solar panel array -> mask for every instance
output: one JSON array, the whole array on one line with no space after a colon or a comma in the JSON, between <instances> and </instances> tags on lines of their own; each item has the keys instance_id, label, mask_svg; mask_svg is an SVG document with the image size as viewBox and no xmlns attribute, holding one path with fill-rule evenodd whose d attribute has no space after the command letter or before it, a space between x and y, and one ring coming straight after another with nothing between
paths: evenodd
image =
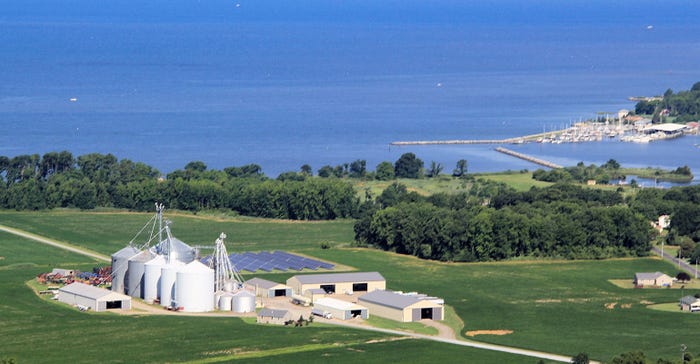
<instances>
[{"instance_id":1,"label":"solar panel array","mask_svg":"<svg viewBox=\"0 0 700 364\"><path fill-rule=\"evenodd\" d=\"M250 252L229 254L229 259L237 271L245 270L251 272L255 272L259 270L270 272L275 269L282 271L293 270L300 271L304 269L316 270L320 268L332 270L335 266L332 264L300 256L282 251L275 251L273 252L266 252L254 253ZM205 257L202 262L207 264L212 257Z\"/></svg>"}]
</instances>

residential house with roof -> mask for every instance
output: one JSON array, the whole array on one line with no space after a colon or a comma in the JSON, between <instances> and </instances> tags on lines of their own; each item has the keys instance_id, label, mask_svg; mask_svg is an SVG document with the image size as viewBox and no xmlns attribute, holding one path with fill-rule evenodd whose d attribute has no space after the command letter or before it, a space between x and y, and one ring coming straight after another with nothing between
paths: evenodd
<instances>
[{"instance_id":1,"label":"residential house with roof","mask_svg":"<svg viewBox=\"0 0 700 364\"><path fill-rule=\"evenodd\" d=\"M673 278L663 273L659 272L655 272L653 273L635 273L634 280L635 286L640 287L668 287L672 286L673 282Z\"/></svg>"},{"instance_id":2,"label":"residential house with roof","mask_svg":"<svg viewBox=\"0 0 700 364\"><path fill-rule=\"evenodd\" d=\"M259 323L271 324L284 325L288 321L293 319L289 310L273 309L263 308L258 312L256 322Z\"/></svg>"}]
</instances>

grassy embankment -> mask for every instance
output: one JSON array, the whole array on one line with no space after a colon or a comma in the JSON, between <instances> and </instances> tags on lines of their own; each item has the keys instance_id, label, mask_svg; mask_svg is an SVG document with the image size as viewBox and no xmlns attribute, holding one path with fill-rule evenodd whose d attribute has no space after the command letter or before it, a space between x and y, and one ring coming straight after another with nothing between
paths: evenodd
<instances>
[{"instance_id":1,"label":"grassy embankment","mask_svg":"<svg viewBox=\"0 0 700 364\"><path fill-rule=\"evenodd\" d=\"M211 242L221 231L227 232L230 251L286 249L335 262L361 270L380 271L386 278L389 289L424 292L444 298L465 324L459 335L476 330L513 330L512 334L500 336L478 335L475 340L572 355L582 351L601 361L623 352L642 349L650 358L671 357L677 352L677 337L691 337L700 321L700 316L647 309L648 304L676 303L682 292L678 289L625 289L612 284L611 279L631 280L634 273L660 271L675 276L676 270L672 265L653 258L594 261L523 261L469 264L432 262L375 250L348 248L352 239L352 221L316 222L292 222L249 219L215 219L172 215L174 235L189 243L196 244ZM117 357L128 347L125 358L140 361L198 360L209 356L224 357L230 352L260 352L261 359L302 360L318 361L330 354L336 360L365 360L374 352L376 362L410 358L414 361L463 361L469 356L476 362L533 362L532 358L502 357L498 354L412 340L370 344L365 341L387 336L318 325L302 329L261 327L233 319L170 317L121 317L109 314L82 314L61 306L45 304L23 284L35 274L57 265L80 265L90 260L2 234L0 238L4 259L0 261L0 285L4 296L11 299L2 302L0 334L13 339L0 344L0 353L33 362L46 361L50 353L58 351L62 358L72 358L75 350L62 348L77 345L86 351L85 361ZM124 246L125 235L139 230L148 214L99 214L62 211L50 213L0 212L0 223L20 228L109 254ZM294 273L274 273L254 275L282 282ZM35 345L46 341L54 344L34 350L20 343L24 340ZM332 249L320 249L320 242L331 241ZM323 347L308 347L310 343L328 344Z\"/></svg>"},{"instance_id":2,"label":"grassy embankment","mask_svg":"<svg viewBox=\"0 0 700 364\"><path fill-rule=\"evenodd\" d=\"M681 183L687 183L693 180L693 175L685 175L673 173L673 171L665 170L658 168L646 167L648 168L621 168L622 173L628 176L633 175L639 178L650 179L656 179L659 181L665 181Z\"/></svg>"}]
</instances>

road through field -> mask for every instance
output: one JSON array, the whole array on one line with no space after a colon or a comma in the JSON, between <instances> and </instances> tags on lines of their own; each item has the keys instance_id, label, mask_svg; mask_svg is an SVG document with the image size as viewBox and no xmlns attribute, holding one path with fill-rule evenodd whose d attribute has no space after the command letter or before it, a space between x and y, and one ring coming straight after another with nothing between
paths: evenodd
<instances>
[{"instance_id":1,"label":"road through field","mask_svg":"<svg viewBox=\"0 0 700 364\"><path fill-rule=\"evenodd\" d=\"M360 325L338 320L329 320L323 322L326 323L360 329L381 332L396 335L407 336L420 339L437 341L449 344L458 345L488 350L503 352L549 360L560 362L571 362L571 357L562 355L518 348L472 341L462 340L454 337L443 332L438 336L432 336L402 331L379 328L365 325ZM111 261L110 257L81 248L21 230L0 225L0 231L2 231L49 245L104 261ZM140 310L160 314L177 314L158 309L158 310L153 309L144 304L139 306ZM219 316L222 314L214 313L209 315L203 314L197 314L197 316ZM590 363L599 363L594 361L590 361Z\"/></svg>"},{"instance_id":2,"label":"road through field","mask_svg":"<svg viewBox=\"0 0 700 364\"><path fill-rule=\"evenodd\" d=\"M70 244L51 239L34 234L22 230L11 228L0 224L0 230L14 235L33 240L38 242L56 247L103 261L111 262L111 258L107 256L78 247L74 246Z\"/></svg>"},{"instance_id":3,"label":"road through field","mask_svg":"<svg viewBox=\"0 0 700 364\"><path fill-rule=\"evenodd\" d=\"M420 339L437 341L449 344L458 345L487 350L496 351L526 356L538 358L547 360L570 363L573 357L568 356L532 350L478 342L465 340L426 335L401 331L354 324L354 323L337 320L323 321L326 323L350 327L366 330L374 331L397 335L407 336ZM590 360L590 364L600 364L599 362Z\"/></svg>"}]
</instances>

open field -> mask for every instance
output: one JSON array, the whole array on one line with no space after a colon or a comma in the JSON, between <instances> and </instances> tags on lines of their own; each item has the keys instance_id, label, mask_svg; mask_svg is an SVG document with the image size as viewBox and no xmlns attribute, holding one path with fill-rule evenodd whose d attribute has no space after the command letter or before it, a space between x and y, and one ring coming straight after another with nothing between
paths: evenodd
<instances>
[{"instance_id":1,"label":"open field","mask_svg":"<svg viewBox=\"0 0 700 364\"><path fill-rule=\"evenodd\" d=\"M227 362L237 359L248 362L279 360L290 362L326 362L329 358L338 363L403 361L411 357L413 362L429 362L434 357L446 362L476 362L531 363L532 358L486 351L419 340L404 340L392 342L399 337L384 334L320 324L297 328L255 325L236 318L222 318L163 316L122 316L110 313L82 313L68 306L39 298L24 282L37 274L58 266L87 269L96 263L84 257L31 241L0 234L0 250L7 258L0 260L0 334L0 358L14 358L19 363L45 363L68 362L79 363L172 362Z\"/></svg>"},{"instance_id":2,"label":"open field","mask_svg":"<svg viewBox=\"0 0 700 364\"><path fill-rule=\"evenodd\" d=\"M355 181L354 186L357 191L360 198L364 198L365 192L368 188L373 196L377 196L381 194L383 190L395 182L401 183L406 186L408 191L414 191L419 194L425 196L436 193L453 193L466 192L472 183L468 180L456 178L446 175L442 175L437 178L409 179L400 179L393 181ZM546 187L553 183L537 181L532 178L532 172L502 172L504 173L473 174L474 178L479 179L481 178L498 182L503 182L519 191L525 191L534 186L539 187Z\"/></svg>"},{"instance_id":3,"label":"open field","mask_svg":"<svg viewBox=\"0 0 700 364\"><path fill-rule=\"evenodd\" d=\"M677 337L693 337L700 322L700 316L646 308L650 304L676 303L681 291L674 289L635 290L617 287L608 280L630 280L635 272L661 271L671 274L676 272L674 266L655 258L606 260L602 261L521 261L470 264L433 262L369 249L341 248L352 241L352 221L314 223L232 219L216 221L190 216L169 216L173 221L173 233L185 242L199 244L212 240L222 231L227 232L230 249L235 251L284 249L347 265L361 270L378 271L386 278L388 289L423 292L444 298L465 324L458 334L466 338L466 331L493 330L511 330L509 335L476 335L473 340L570 355L586 351L593 359L606 360L625 351L642 350L649 358L672 357L677 353ZM0 292L11 299L0 301L0 336L13 338L0 345L2 355L42 358L57 350L55 345L33 351L19 344L24 340L35 345L53 340L58 336L78 336L77 343L86 350L86 359L120 357L115 343L121 342L133 352L148 351L145 357L136 359L127 352L125 361L186 361L203 359L210 352L240 351L266 351L262 358L250 357L245 361L278 359L295 362L303 360L322 361L329 356L367 361L366 353L381 352L381 361L401 360L406 353L414 361L432 361L444 352L446 362L475 358L472 362L537 362L532 359L498 354L434 343L401 340L369 345L368 340L385 339L387 335L317 325L301 329L269 328L246 324L237 319L169 317L120 317L108 314L81 314L68 308L45 303L34 295L24 283L37 273L58 265L90 263L89 259L58 251L52 248L2 234L0 238L0 254L7 257L0 261ZM90 248L106 255L116 251L148 220L149 214L99 214L61 211L52 213L0 212L0 223ZM305 351L279 352L279 348L307 345L312 343L324 344ZM283 281L295 273L255 274L263 278ZM321 241L334 241L332 249L320 249ZM66 359L72 352L61 348L58 353ZM689 346L689 352L700 353L700 347ZM167 345L180 345L170 354ZM67 338L61 345L74 345ZM47 249L40 254L32 254L40 248ZM18 262L31 264L7 267ZM106 338L103 345L96 340ZM697 293L687 289L684 294Z\"/></svg>"}]
</instances>

